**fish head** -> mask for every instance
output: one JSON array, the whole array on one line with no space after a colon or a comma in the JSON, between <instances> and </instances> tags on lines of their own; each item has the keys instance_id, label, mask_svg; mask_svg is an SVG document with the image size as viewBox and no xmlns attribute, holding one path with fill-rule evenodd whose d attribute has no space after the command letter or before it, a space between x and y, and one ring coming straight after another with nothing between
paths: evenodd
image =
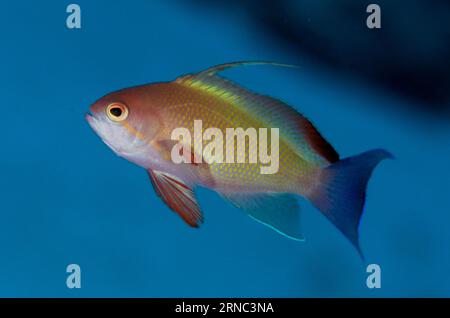
<instances>
[{"instance_id":1,"label":"fish head","mask_svg":"<svg viewBox=\"0 0 450 318\"><path fill-rule=\"evenodd\" d=\"M150 144L160 128L161 122L156 113L149 104L140 90L134 89L130 89L106 95L91 105L90 112L84 116L91 127L107 146L109 146L116 154L129 160L141 166L145 166L145 162L149 159Z\"/></svg>"}]
</instances>

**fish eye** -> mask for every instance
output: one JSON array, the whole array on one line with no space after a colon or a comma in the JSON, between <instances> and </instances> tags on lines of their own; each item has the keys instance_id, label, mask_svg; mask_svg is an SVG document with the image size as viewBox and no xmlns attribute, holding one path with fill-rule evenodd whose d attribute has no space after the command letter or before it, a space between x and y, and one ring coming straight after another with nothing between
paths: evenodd
<instances>
[{"instance_id":1,"label":"fish eye","mask_svg":"<svg viewBox=\"0 0 450 318\"><path fill-rule=\"evenodd\" d=\"M110 120L117 122L119 122L123 121L127 118L129 113L128 109L124 104L118 103L114 103L107 106L106 110L106 114Z\"/></svg>"}]
</instances>

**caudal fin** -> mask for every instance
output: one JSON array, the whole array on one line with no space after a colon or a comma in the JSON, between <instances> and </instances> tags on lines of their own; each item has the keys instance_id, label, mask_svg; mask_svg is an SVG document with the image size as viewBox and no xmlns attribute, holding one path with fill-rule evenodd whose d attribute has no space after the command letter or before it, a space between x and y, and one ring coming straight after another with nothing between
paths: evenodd
<instances>
[{"instance_id":1,"label":"caudal fin","mask_svg":"<svg viewBox=\"0 0 450 318\"><path fill-rule=\"evenodd\" d=\"M310 200L351 242L362 256L361 250L359 244L358 228L363 211L367 184L373 170L381 160L393 157L390 153L381 149L376 149L356 156L344 159L332 164L324 169L320 179L320 183L316 190L309 197Z\"/></svg>"}]
</instances>

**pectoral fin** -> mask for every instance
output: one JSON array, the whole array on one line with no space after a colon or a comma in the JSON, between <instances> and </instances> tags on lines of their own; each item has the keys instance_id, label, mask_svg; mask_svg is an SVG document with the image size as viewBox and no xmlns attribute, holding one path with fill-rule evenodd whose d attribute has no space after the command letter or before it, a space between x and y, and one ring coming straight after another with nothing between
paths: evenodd
<instances>
[{"instance_id":1,"label":"pectoral fin","mask_svg":"<svg viewBox=\"0 0 450 318\"><path fill-rule=\"evenodd\" d=\"M198 227L203 221L203 216L202 214L194 193L191 187L187 185L181 180L174 176L160 171L154 171L149 169L148 172L153 185L157 193L164 202L183 219L186 223L192 227Z\"/></svg>"}]
</instances>

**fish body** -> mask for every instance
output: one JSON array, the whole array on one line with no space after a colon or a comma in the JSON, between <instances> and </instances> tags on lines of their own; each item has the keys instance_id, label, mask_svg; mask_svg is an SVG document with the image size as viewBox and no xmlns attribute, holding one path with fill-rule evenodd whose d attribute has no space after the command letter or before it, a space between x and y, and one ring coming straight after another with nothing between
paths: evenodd
<instances>
[{"instance_id":1,"label":"fish body","mask_svg":"<svg viewBox=\"0 0 450 318\"><path fill-rule=\"evenodd\" d=\"M91 106L91 114L86 115L88 122L107 145L118 155L146 169L157 193L169 207L180 215L189 225L196 227L203 222L203 217L195 197L195 187L201 186L213 189L258 221L289 237L300 240L304 239L299 224L299 207L295 195L303 196L312 202L353 244L360 252L357 229L364 204L366 184L374 167L383 159L391 156L385 150L376 150L342 160L334 149L321 135L309 120L292 108L279 100L252 92L218 75L221 70L248 63L231 63L214 67L196 74L183 76L171 82L149 84L125 89L106 95ZM237 161L238 146L237 139L226 130L239 128L246 132L255 132L253 143L250 135L244 135L245 160ZM270 154L273 160L276 151L276 170L272 173L262 173L268 166L268 161L254 160L259 156ZM181 127L190 133L191 140L174 140L173 133ZM176 154L184 156L182 164L173 161L174 149L183 149ZM207 128L214 128L224 134L205 137ZM213 152L205 150L217 140L222 141L222 146L215 147ZM228 160L217 160L218 151ZM261 141L268 142L264 151L261 145Z\"/></svg>"}]
</instances>

